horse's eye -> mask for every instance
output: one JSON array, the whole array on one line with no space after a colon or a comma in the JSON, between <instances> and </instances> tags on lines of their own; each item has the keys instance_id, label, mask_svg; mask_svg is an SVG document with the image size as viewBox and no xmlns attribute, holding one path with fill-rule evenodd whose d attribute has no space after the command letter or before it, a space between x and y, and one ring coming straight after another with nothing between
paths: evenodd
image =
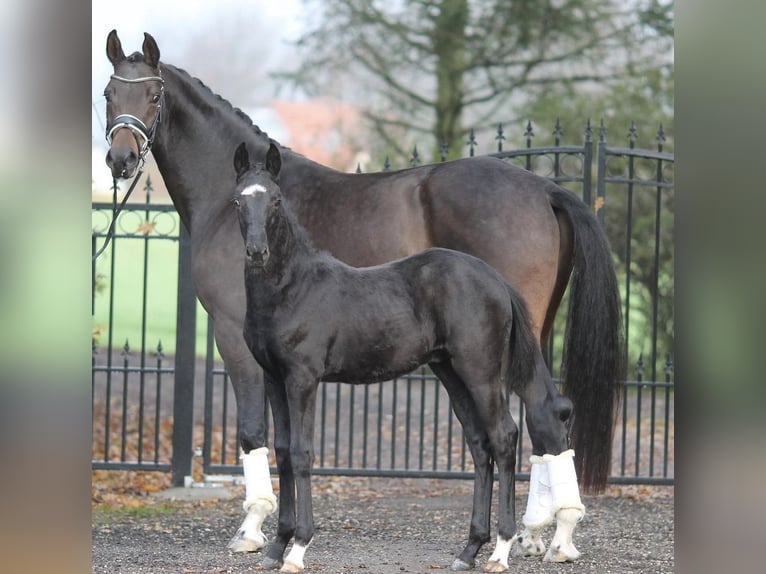
<instances>
[{"instance_id":1,"label":"horse's eye","mask_svg":"<svg viewBox=\"0 0 766 574\"><path fill-rule=\"evenodd\" d=\"M151 99L152 103L158 103L160 100L160 94L154 94Z\"/></svg>"},{"instance_id":2,"label":"horse's eye","mask_svg":"<svg viewBox=\"0 0 766 574\"><path fill-rule=\"evenodd\" d=\"M236 198L232 200L233 205L237 208L241 207L240 206L240 203L238 199L236 199Z\"/></svg>"},{"instance_id":3,"label":"horse's eye","mask_svg":"<svg viewBox=\"0 0 766 574\"><path fill-rule=\"evenodd\" d=\"M111 95L109 91L107 90L103 94L106 101L109 102L111 101Z\"/></svg>"}]
</instances>

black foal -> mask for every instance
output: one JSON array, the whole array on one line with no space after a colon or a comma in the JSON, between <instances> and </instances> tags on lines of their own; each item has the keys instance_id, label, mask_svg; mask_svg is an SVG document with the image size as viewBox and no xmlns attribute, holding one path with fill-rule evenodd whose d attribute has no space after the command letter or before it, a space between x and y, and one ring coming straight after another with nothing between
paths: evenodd
<instances>
[{"instance_id":1,"label":"black foal","mask_svg":"<svg viewBox=\"0 0 766 574\"><path fill-rule=\"evenodd\" d=\"M499 474L498 545L487 567L493 571L505 570L512 537L516 530L514 498L517 429L504 398L508 388L524 393L533 383L539 353L523 301L492 267L469 255L444 249L431 249L387 264L366 268L353 268L314 248L281 196L278 182L282 156L272 142L264 165L251 166L245 143L238 147L233 158L237 182L234 198L246 251L245 277L247 306L244 335L249 348L266 373L267 390L274 417L276 456L280 482L278 531L263 564L293 573L304 569L303 555L314 534L311 494L314 421L317 388L320 381L368 384L392 379L427 363L447 389L455 412L462 425L475 466L474 504L468 543L452 568L472 568L479 548L490 539L490 512L494 462ZM561 399L552 386L538 391L546 396L549 416L538 416L538 432L545 433L546 420L555 429L561 428L560 412L551 406ZM283 561L284 550L294 535L293 549Z\"/></svg>"}]
</instances>

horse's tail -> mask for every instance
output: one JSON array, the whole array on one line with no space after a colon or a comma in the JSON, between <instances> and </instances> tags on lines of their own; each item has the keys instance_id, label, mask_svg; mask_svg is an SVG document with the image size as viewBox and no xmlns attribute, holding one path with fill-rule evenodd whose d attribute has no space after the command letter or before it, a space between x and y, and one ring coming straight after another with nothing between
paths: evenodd
<instances>
[{"instance_id":1,"label":"horse's tail","mask_svg":"<svg viewBox=\"0 0 766 574\"><path fill-rule=\"evenodd\" d=\"M513 288L507 285L513 316L509 344L509 360L506 379L509 383L512 390L531 381L535 375L536 359L538 352L538 343L537 338L532 328L529 313L524 300Z\"/></svg>"},{"instance_id":2,"label":"horse's tail","mask_svg":"<svg viewBox=\"0 0 766 574\"><path fill-rule=\"evenodd\" d=\"M563 393L573 401L574 406L569 429L571 445L575 452L575 464L580 483L585 491L600 492L604 489L611 465L613 428L625 373L620 294L610 248L603 229L587 205L572 193L562 188L555 188L550 193L552 207L568 214L574 234L574 262L569 295L569 304L562 362Z\"/></svg>"}]
</instances>

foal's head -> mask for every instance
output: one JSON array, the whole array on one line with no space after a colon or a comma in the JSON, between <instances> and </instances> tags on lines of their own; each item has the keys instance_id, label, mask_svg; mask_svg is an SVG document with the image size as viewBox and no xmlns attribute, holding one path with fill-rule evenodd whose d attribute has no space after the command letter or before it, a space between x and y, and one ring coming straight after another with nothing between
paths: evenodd
<instances>
[{"instance_id":1,"label":"foal's head","mask_svg":"<svg viewBox=\"0 0 766 574\"><path fill-rule=\"evenodd\" d=\"M246 145L243 141L238 147L235 153L233 162L237 180L233 202L237 210L241 231L245 244L246 257L249 264L261 267L265 266L270 256L268 229L269 219L280 205L282 195L278 184L281 165L281 155L276 145L272 141L266 156L265 167L258 162L252 167Z\"/></svg>"}]
</instances>

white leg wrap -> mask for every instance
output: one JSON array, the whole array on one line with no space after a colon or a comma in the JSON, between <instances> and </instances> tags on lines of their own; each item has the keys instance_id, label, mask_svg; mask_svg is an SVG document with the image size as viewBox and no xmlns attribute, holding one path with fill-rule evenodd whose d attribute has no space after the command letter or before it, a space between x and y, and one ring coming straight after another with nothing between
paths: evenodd
<instances>
[{"instance_id":1,"label":"white leg wrap","mask_svg":"<svg viewBox=\"0 0 766 574\"><path fill-rule=\"evenodd\" d=\"M243 507L247 514L242 524L228 546L233 552L251 552L259 550L267 544L267 538L262 531L262 525L266 517L277 509L277 500L272 488L268 462L268 447L263 447L242 455L246 494Z\"/></svg>"},{"instance_id":2,"label":"white leg wrap","mask_svg":"<svg viewBox=\"0 0 766 574\"><path fill-rule=\"evenodd\" d=\"M249 513L254 505L266 510L266 516L276 510L277 500L272 487L268 461L268 447L263 447L251 451L242 457L246 491L246 497L242 507Z\"/></svg>"},{"instance_id":3,"label":"white leg wrap","mask_svg":"<svg viewBox=\"0 0 766 574\"><path fill-rule=\"evenodd\" d=\"M585 507L581 502L573 458L575 452L570 449L556 456L545 454L545 458L551 485L553 504L557 522L556 532L543 561L562 562L575 560L581 555L573 543L573 535L576 525L584 516Z\"/></svg>"},{"instance_id":4,"label":"white leg wrap","mask_svg":"<svg viewBox=\"0 0 766 574\"><path fill-rule=\"evenodd\" d=\"M508 558L511 548L514 539L505 540L499 536L497 536L496 546L485 568L485 572L503 572L508 569Z\"/></svg>"},{"instance_id":5,"label":"white leg wrap","mask_svg":"<svg viewBox=\"0 0 766 574\"><path fill-rule=\"evenodd\" d=\"M524 530L512 538L512 556L538 556L543 554L547 548L541 537L542 530L554 519L552 491L547 466L543 457L532 455L530 459L531 466L529 492L526 511L522 519Z\"/></svg>"},{"instance_id":6,"label":"white leg wrap","mask_svg":"<svg viewBox=\"0 0 766 574\"><path fill-rule=\"evenodd\" d=\"M551 488L551 484L548 472L548 467L543 457L533 455L529 458L531 463L529 492L526 511L522 519L525 526L529 528L541 529L552 521L554 513L553 508L553 497Z\"/></svg>"},{"instance_id":7,"label":"white leg wrap","mask_svg":"<svg viewBox=\"0 0 766 574\"><path fill-rule=\"evenodd\" d=\"M302 546L298 544L294 544L285 560L280 572L294 573L301 572L305 569L304 560L304 556L307 546Z\"/></svg>"},{"instance_id":8,"label":"white leg wrap","mask_svg":"<svg viewBox=\"0 0 766 574\"><path fill-rule=\"evenodd\" d=\"M577 508L584 514L584 507L580 499L579 488L573 460L574 454L574 450L570 449L555 456L547 454L542 457L546 462L552 495L554 513L563 508Z\"/></svg>"}]
</instances>

